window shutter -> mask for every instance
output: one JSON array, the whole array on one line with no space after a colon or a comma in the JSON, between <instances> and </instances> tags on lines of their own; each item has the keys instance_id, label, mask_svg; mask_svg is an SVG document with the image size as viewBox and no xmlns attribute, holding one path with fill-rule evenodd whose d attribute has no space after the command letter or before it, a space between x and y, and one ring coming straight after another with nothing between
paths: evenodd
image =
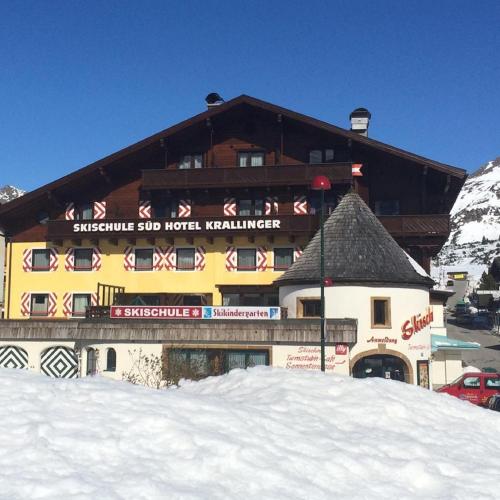
<instances>
[{"instance_id":1,"label":"window shutter","mask_svg":"<svg viewBox=\"0 0 500 500\"><path fill-rule=\"evenodd\" d=\"M98 298L99 300L98 294L99 293L95 292L91 294L91 306L98 306Z\"/></svg>"},{"instance_id":2,"label":"window shutter","mask_svg":"<svg viewBox=\"0 0 500 500\"><path fill-rule=\"evenodd\" d=\"M191 217L191 213L192 209L191 204L191 200L187 199L181 199L180 201L179 199L178 213L178 217L180 218L184 218Z\"/></svg>"},{"instance_id":3,"label":"window shutter","mask_svg":"<svg viewBox=\"0 0 500 500\"><path fill-rule=\"evenodd\" d=\"M101 258L102 253L99 247L95 247L93 248L92 259L92 271L98 271L101 269L102 261L102 256Z\"/></svg>"},{"instance_id":4,"label":"window shutter","mask_svg":"<svg viewBox=\"0 0 500 500\"><path fill-rule=\"evenodd\" d=\"M303 252L303 248L300 246L296 246L294 250L294 257L293 255L294 262L301 256Z\"/></svg>"},{"instance_id":5,"label":"window shutter","mask_svg":"<svg viewBox=\"0 0 500 500\"><path fill-rule=\"evenodd\" d=\"M65 219L68 220L74 220L74 215L75 206L73 202L71 202L67 204L65 212Z\"/></svg>"},{"instance_id":6,"label":"window shutter","mask_svg":"<svg viewBox=\"0 0 500 500\"><path fill-rule=\"evenodd\" d=\"M56 315L57 311L57 295L54 293L49 293L48 298L48 314L47 312L48 317L53 317Z\"/></svg>"},{"instance_id":7,"label":"window shutter","mask_svg":"<svg viewBox=\"0 0 500 500\"><path fill-rule=\"evenodd\" d=\"M278 198L275 196L271 197L266 197L265 202L265 215L279 214L278 213Z\"/></svg>"},{"instance_id":8,"label":"window shutter","mask_svg":"<svg viewBox=\"0 0 500 500\"><path fill-rule=\"evenodd\" d=\"M72 248L68 248L66 249L65 258L65 270L68 271L74 271L74 249Z\"/></svg>"},{"instance_id":9,"label":"window shutter","mask_svg":"<svg viewBox=\"0 0 500 500\"><path fill-rule=\"evenodd\" d=\"M173 246L167 246L164 252L164 264L167 270L171 271L176 269L176 254L175 247Z\"/></svg>"},{"instance_id":10,"label":"window shutter","mask_svg":"<svg viewBox=\"0 0 500 500\"><path fill-rule=\"evenodd\" d=\"M135 270L135 255L134 248L132 247L125 247L124 252L124 269L127 271L131 271Z\"/></svg>"},{"instance_id":11,"label":"window shutter","mask_svg":"<svg viewBox=\"0 0 500 500\"><path fill-rule=\"evenodd\" d=\"M93 203L93 218L96 219L105 219L106 215L106 201L97 201Z\"/></svg>"},{"instance_id":12,"label":"window shutter","mask_svg":"<svg viewBox=\"0 0 500 500\"><path fill-rule=\"evenodd\" d=\"M267 268L267 248L265 247L257 247L256 264L257 271L265 271Z\"/></svg>"},{"instance_id":13,"label":"window shutter","mask_svg":"<svg viewBox=\"0 0 500 500\"><path fill-rule=\"evenodd\" d=\"M234 198L225 198L224 201L224 216L236 216L237 209L236 204L236 199Z\"/></svg>"},{"instance_id":14,"label":"window shutter","mask_svg":"<svg viewBox=\"0 0 500 500\"><path fill-rule=\"evenodd\" d=\"M235 247L227 247L226 250L226 258L225 260L226 270L232 272L237 270L237 251Z\"/></svg>"},{"instance_id":15,"label":"window shutter","mask_svg":"<svg viewBox=\"0 0 500 500\"><path fill-rule=\"evenodd\" d=\"M49 267L50 271L56 271L58 268L58 250L55 248L50 248L49 263Z\"/></svg>"},{"instance_id":16,"label":"window shutter","mask_svg":"<svg viewBox=\"0 0 500 500\"><path fill-rule=\"evenodd\" d=\"M307 197L304 195L295 195L294 198L294 215L307 215L308 213L308 208Z\"/></svg>"},{"instance_id":17,"label":"window shutter","mask_svg":"<svg viewBox=\"0 0 500 500\"><path fill-rule=\"evenodd\" d=\"M139 208L138 212L139 218L144 219L150 219L152 216L152 212L151 201L147 200L141 200L139 203Z\"/></svg>"},{"instance_id":18,"label":"window shutter","mask_svg":"<svg viewBox=\"0 0 500 500\"><path fill-rule=\"evenodd\" d=\"M30 316L30 311L31 303L30 305L31 294L28 292L24 292L21 296L21 305L20 303L21 311L21 315L24 316Z\"/></svg>"},{"instance_id":19,"label":"window shutter","mask_svg":"<svg viewBox=\"0 0 500 500\"><path fill-rule=\"evenodd\" d=\"M159 271L163 268L164 264L164 252L162 248L160 247L155 247L153 253L153 270L158 271Z\"/></svg>"},{"instance_id":20,"label":"window shutter","mask_svg":"<svg viewBox=\"0 0 500 500\"><path fill-rule=\"evenodd\" d=\"M71 317L72 315L73 301L73 294L68 292L69 293L64 293L63 298L63 315L66 317Z\"/></svg>"},{"instance_id":21,"label":"window shutter","mask_svg":"<svg viewBox=\"0 0 500 500\"><path fill-rule=\"evenodd\" d=\"M200 246L196 248L195 255L195 270L199 271L203 271L205 268L205 264L206 252L204 246Z\"/></svg>"},{"instance_id":22,"label":"window shutter","mask_svg":"<svg viewBox=\"0 0 500 500\"><path fill-rule=\"evenodd\" d=\"M24 272L31 272L32 270L32 249L25 249L24 251L23 249L22 267Z\"/></svg>"}]
</instances>

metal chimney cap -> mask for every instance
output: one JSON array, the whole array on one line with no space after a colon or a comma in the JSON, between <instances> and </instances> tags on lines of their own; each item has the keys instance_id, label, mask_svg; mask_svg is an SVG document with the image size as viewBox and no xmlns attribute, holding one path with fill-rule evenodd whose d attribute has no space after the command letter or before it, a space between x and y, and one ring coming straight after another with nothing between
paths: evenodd
<instances>
[{"instance_id":1,"label":"metal chimney cap","mask_svg":"<svg viewBox=\"0 0 500 500\"><path fill-rule=\"evenodd\" d=\"M206 97L205 100L208 106L211 106L220 104L224 102L224 100L218 93L214 92L211 92L213 93L209 93Z\"/></svg>"},{"instance_id":2,"label":"metal chimney cap","mask_svg":"<svg viewBox=\"0 0 500 500\"><path fill-rule=\"evenodd\" d=\"M366 118L371 119L371 113L366 108L360 107L352 111L349 117L350 119L355 118Z\"/></svg>"}]
</instances>

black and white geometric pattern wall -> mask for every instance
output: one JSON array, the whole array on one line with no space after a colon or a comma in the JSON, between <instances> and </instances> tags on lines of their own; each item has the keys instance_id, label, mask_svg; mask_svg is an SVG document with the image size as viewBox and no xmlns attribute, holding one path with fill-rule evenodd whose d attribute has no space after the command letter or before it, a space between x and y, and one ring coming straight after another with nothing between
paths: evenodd
<instances>
[{"instance_id":1,"label":"black and white geometric pattern wall","mask_svg":"<svg viewBox=\"0 0 500 500\"><path fill-rule=\"evenodd\" d=\"M0 346L0 367L5 368L9 368L28 369L28 355L25 349L15 346L8 345L6 346Z\"/></svg>"},{"instance_id":2,"label":"black and white geometric pattern wall","mask_svg":"<svg viewBox=\"0 0 500 500\"><path fill-rule=\"evenodd\" d=\"M73 378L77 377L78 367L78 359L74 350L63 346L55 346L44 351L41 356L41 372L53 378Z\"/></svg>"}]
</instances>

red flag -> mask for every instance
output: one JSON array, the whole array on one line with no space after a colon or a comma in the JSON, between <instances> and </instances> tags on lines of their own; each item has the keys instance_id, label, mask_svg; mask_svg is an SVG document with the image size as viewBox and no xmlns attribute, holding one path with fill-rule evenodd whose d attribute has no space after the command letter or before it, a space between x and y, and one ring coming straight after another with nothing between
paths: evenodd
<instances>
[{"instance_id":1,"label":"red flag","mask_svg":"<svg viewBox=\"0 0 500 500\"><path fill-rule=\"evenodd\" d=\"M352 176L363 176L363 172L362 174L361 169L363 166L363 164L352 164Z\"/></svg>"}]
</instances>

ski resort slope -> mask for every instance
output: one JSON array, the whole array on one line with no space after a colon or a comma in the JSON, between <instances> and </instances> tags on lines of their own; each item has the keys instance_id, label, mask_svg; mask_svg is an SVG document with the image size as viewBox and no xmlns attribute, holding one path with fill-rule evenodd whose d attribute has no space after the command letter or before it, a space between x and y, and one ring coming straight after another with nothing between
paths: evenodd
<instances>
[{"instance_id":1,"label":"ski resort slope","mask_svg":"<svg viewBox=\"0 0 500 500\"><path fill-rule=\"evenodd\" d=\"M5 499L228 499L346 499L498 499L500 451L500 414L449 397L399 382L379 379L357 380L340 376L259 367L197 382L186 382L181 388L158 391L98 377L73 380L58 380L22 371L0 369L0 418L4 429L0 436L0 498Z\"/></svg>"}]
</instances>

